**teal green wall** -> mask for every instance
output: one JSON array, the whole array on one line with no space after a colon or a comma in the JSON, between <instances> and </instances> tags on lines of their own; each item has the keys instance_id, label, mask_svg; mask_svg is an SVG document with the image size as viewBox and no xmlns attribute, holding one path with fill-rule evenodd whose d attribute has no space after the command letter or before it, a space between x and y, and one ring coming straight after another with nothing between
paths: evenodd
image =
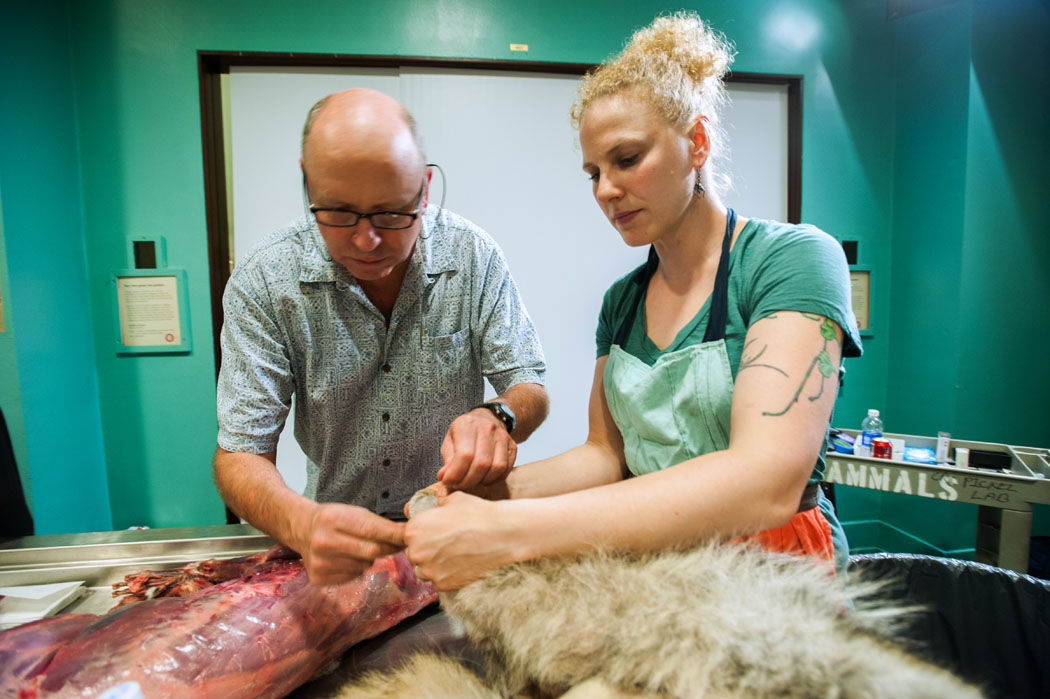
<instances>
[{"instance_id":1,"label":"teal green wall","mask_svg":"<svg viewBox=\"0 0 1050 699\"><path fill-rule=\"evenodd\" d=\"M967 2L956 2L895 20L896 82L893 207L890 304L894 310L889 330L894 339L889 356L894 369L888 376L887 398L882 415L887 431L928 435L950 430L955 418L955 388L960 334L960 274L966 171L967 91L971 19ZM930 360L918 361L920 348L926 348ZM918 299L924 300L920 308L913 308Z\"/></svg>"},{"instance_id":2,"label":"teal green wall","mask_svg":"<svg viewBox=\"0 0 1050 699\"><path fill-rule=\"evenodd\" d=\"M955 427L956 373L960 341L960 273L966 172L967 74L970 52L971 19L968 2L954 2L893 21L895 48L895 107L893 215L890 267L892 313L889 330L892 337L886 399L881 412L887 431L930 436L944 430L961 436ZM975 534L976 507L930 500L917 508L914 497L884 493L879 517L942 549L950 549L960 527L965 533L960 537L971 547ZM953 527L942 527L941 522L953 522Z\"/></svg>"},{"instance_id":3,"label":"teal green wall","mask_svg":"<svg viewBox=\"0 0 1050 699\"><path fill-rule=\"evenodd\" d=\"M1050 171L1050 7L1044 0L1011 0L1003 3L975 2L973 14L974 28L994 27L996 32L974 31L972 42L973 59L969 71L966 195L961 268L961 334L957 420L959 433L972 434L978 439L1050 446L1050 363L1047 359L1050 331ZM1008 351L989 353L989 347L1004 347ZM1007 37L1012 50L1003 50Z\"/></svg>"},{"instance_id":4,"label":"teal green wall","mask_svg":"<svg viewBox=\"0 0 1050 699\"><path fill-rule=\"evenodd\" d=\"M896 96L892 259L892 345L884 415L888 431L931 435L943 430L966 439L1039 447L1050 447L1050 364L1044 358L1050 339L1050 284L1046 272L1050 254L1050 209L1045 189L1050 180L1050 12L1040 0L965 0L894 20ZM974 545L976 506L934 502L915 507L915 498L884 494L879 517L937 548L951 550ZM1050 534L1046 506L1036 511L1035 533Z\"/></svg>"},{"instance_id":5,"label":"teal green wall","mask_svg":"<svg viewBox=\"0 0 1050 699\"><path fill-rule=\"evenodd\" d=\"M276 1L68 0L66 15L75 32L56 31L52 11L3 12L10 35L41 44L48 58L28 76L62 106L38 127L66 135L52 166L62 164L76 203L72 235L86 260L77 274L83 323L78 378L97 387L94 402L84 401L98 421L92 473L104 473L114 527L202 524L223 521L223 509L211 483L210 462L216 431L196 50L354 53L597 62L619 49L625 37L659 11L680 7L662 2L459 0L403 0L364 2L317 0L306 5ZM974 116L975 84L998 99L1047 81L1047 61L991 88L995 40L1012 7L1019 7L1028 33L1046 25L1046 3L962 0L891 22L883 0L711 0L690 3L737 44L739 71L804 75L803 217L842 239L860 241L860 262L873 270L872 334L865 338L866 357L848 362L847 384L837 407L836 424L855 427L868 407L883 407L890 431L980 431L985 438L1047 446L1048 408L1017 395L1034 385L1007 358L1037 363L1036 348L1049 339L1036 318L1012 326L1000 315L1015 297L1046 298L1046 281L1036 273L1050 258L1035 196L1017 175L1032 175L1039 162L1016 133L1005 144L996 134L1038 121L1024 104L985 106L984 122ZM193 353L183 356L116 356L108 274L125 265L127 237L165 235L170 265L187 269ZM839 488L842 518L860 522L923 515L925 501L898 508L877 494ZM981 268L988 251L968 248L1003 240L1006 258L1021 265L1020 286L1003 296L995 271ZM54 203L49 193L0 180L9 268L13 257L8 205L14 196L24 208ZM1010 216L1028 226L994 238L980 223L989 210L971 211L972 202L1005 200ZM23 396L45 395L62 387L22 366L5 369L7 348L0 339L0 380L17 371ZM22 400L35 510L52 507L37 500L54 482L41 483L34 472L35 414ZM31 282L17 266L11 272L12 314L53 310L17 292ZM978 193L985 151L994 153L1009 179ZM0 132L3 153L25 147L5 119ZM980 348L989 318L996 318L1000 337ZM5 97L18 86L4 63ZM16 402L16 389L4 384L0 399ZM510 42L530 45L526 55L509 52ZM13 343L22 346L24 328L20 324ZM990 355L1002 357L993 367L982 367ZM1005 400L989 411L987 397ZM95 526L85 521L70 525L71 530ZM946 531L946 549L958 546Z\"/></svg>"},{"instance_id":6,"label":"teal green wall","mask_svg":"<svg viewBox=\"0 0 1050 699\"><path fill-rule=\"evenodd\" d=\"M82 212L76 96L67 18L61 8L19 2L0 11L0 197L3 203L4 285L4 308L7 331L0 336L0 400L11 424L16 457L32 493L32 506L37 533L109 529L112 525L106 475L93 342L99 329L89 297Z\"/></svg>"},{"instance_id":7,"label":"teal green wall","mask_svg":"<svg viewBox=\"0 0 1050 699\"><path fill-rule=\"evenodd\" d=\"M979 439L1050 448L1050 362L1046 359L1050 336L1050 185L1050 5L1046 0L1010 0L1002 3L978 2L974 4L973 58L970 72L968 151L961 300L969 312L962 318L961 335L967 339L960 348L957 428L960 434L973 434ZM1041 535L1050 535L1050 506L1036 507L1034 531Z\"/></svg>"}]
</instances>

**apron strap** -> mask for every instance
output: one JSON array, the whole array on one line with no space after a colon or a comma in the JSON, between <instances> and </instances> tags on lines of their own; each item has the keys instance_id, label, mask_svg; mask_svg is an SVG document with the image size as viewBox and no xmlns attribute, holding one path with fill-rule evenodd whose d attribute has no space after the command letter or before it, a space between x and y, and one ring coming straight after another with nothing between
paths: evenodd
<instances>
[{"instance_id":1,"label":"apron strap","mask_svg":"<svg viewBox=\"0 0 1050 699\"><path fill-rule=\"evenodd\" d=\"M645 266L639 269L631 280L634 287L634 293L631 297L625 318L617 329L612 344L623 347L628 333L633 326L639 304L647 284L655 272L659 262L655 247L651 245L649 249L648 258Z\"/></svg>"},{"instance_id":2,"label":"apron strap","mask_svg":"<svg viewBox=\"0 0 1050 699\"><path fill-rule=\"evenodd\" d=\"M736 226L737 216L733 208L728 208L726 228L712 295L708 322L703 340L704 343L724 339L728 312L728 285L730 249L734 230ZM641 302L648 284L659 264L659 259L654 246L650 246L648 258L645 266L638 270L631 281L635 286L635 292L624 319L617 330L612 344L623 347L628 334L633 326L637 313L637 309Z\"/></svg>"},{"instance_id":3,"label":"apron strap","mask_svg":"<svg viewBox=\"0 0 1050 699\"><path fill-rule=\"evenodd\" d=\"M737 217L733 209L729 208L727 212L727 219L726 230L711 300L708 323L703 340L704 343L725 339L728 308L728 285L730 248Z\"/></svg>"}]
</instances>

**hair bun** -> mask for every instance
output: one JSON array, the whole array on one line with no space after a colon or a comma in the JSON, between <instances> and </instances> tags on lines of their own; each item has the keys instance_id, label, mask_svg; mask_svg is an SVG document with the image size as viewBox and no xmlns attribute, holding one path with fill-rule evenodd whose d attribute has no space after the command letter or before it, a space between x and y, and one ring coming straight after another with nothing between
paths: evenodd
<instances>
[{"instance_id":1,"label":"hair bun","mask_svg":"<svg viewBox=\"0 0 1050 699\"><path fill-rule=\"evenodd\" d=\"M631 53L657 60L661 57L677 66L696 83L700 84L712 78L721 79L727 71L732 60L732 53L728 42L719 34L710 29L697 13L681 11L667 16L658 17L648 26L635 32L623 53L625 60Z\"/></svg>"},{"instance_id":2,"label":"hair bun","mask_svg":"<svg viewBox=\"0 0 1050 699\"><path fill-rule=\"evenodd\" d=\"M704 167L708 190L719 195L729 189L729 180L721 165L728 157L728 143L720 124L720 112L726 100L723 78L733 59L733 48L723 35L714 31L694 12L681 11L658 17L649 25L636 31L620 54L585 75L570 113L573 125L578 128L589 105L604 97L629 92L649 106L675 128L688 128L700 116L704 117L710 146L708 160Z\"/></svg>"}]
</instances>

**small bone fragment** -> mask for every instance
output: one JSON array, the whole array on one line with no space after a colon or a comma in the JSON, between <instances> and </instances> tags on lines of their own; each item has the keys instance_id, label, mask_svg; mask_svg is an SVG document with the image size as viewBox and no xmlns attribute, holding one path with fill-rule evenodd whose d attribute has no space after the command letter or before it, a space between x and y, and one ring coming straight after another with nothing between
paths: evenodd
<instances>
[{"instance_id":1,"label":"small bone fragment","mask_svg":"<svg viewBox=\"0 0 1050 699\"><path fill-rule=\"evenodd\" d=\"M409 501L408 505L409 519L413 518L419 513L438 506L438 497L436 492L430 488L425 488L416 492Z\"/></svg>"}]
</instances>

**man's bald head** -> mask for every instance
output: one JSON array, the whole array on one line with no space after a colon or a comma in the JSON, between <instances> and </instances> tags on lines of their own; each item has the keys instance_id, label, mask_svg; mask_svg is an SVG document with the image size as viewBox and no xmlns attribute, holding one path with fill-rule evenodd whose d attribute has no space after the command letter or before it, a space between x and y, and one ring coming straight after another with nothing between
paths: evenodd
<instances>
[{"instance_id":1,"label":"man's bald head","mask_svg":"<svg viewBox=\"0 0 1050 699\"><path fill-rule=\"evenodd\" d=\"M374 303L395 301L424 223L420 215L427 209L429 176L410 115L396 100L374 90L354 89L333 94L321 101L312 109L304 129L302 163L304 187L320 233L333 260L347 269L360 283ZM342 225L317 218L318 211L360 214L353 225ZM405 227L381 225L390 218L372 219L377 214L402 214Z\"/></svg>"},{"instance_id":2,"label":"man's bald head","mask_svg":"<svg viewBox=\"0 0 1050 699\"><path fill-rule=\"evenodd\" d=\"M332 94L320 100L311 108L304 126L302 138L302 159L304 171L318 159L335 158L366 163L371 159L391 159L408 169L421 172L425 162L415 121L406 108L391 97L372 89L356 88Z\"/></svg>"}]
</instances>

